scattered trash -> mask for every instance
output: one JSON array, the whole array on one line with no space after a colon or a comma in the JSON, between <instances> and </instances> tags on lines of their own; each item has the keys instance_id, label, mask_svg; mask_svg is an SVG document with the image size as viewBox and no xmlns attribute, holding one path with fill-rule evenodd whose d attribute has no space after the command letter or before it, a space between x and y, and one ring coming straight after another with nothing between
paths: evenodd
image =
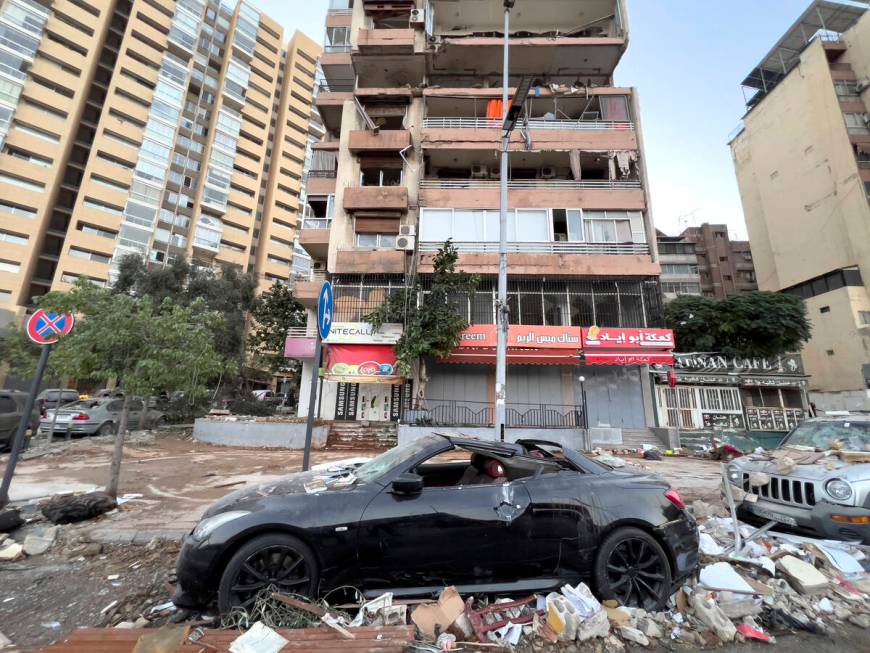
<instances>
[{"instance_id":1,"label":"scattered trash","mask_svg":"<svg viewBox=\"0 0 870 653\"><path fill-rule=\"evenodd\" d=\"M104 492L97 491L83 494L59 495L51 498L41 505L42 514L54 524L63 524L79 522L94 518L117 507L116 500Z\"/></svg>"},{"instance_id":2,"label":"scattered trash","mask_svg":"<svg viewBox=\"0 0 870 653\"><path fill-rule=\"evenodd\" d=\"M41 555L47 552L53 545L56 538L58 526L43 529L38 532L26 535L23 544L23 551L26 555L31 556Z\"/></svg>"},{"instance_id":3,"label":"scattered trash","mask_svg":"<svg viewBox=\"0 0 870 653\"><path fill-rule=\"evenodd\" d=\"M422 634L430 639L435 640L436 636L451 626L465 611L465 604L455 587L449 587L442 591L437 602L418 605L411 613L411 620L420 630Z\"/></svg>"},{"instance_id":4,"label":"scattered trash","mask_svg":"<svg viewBox=\"0 0 870 653\"><path fill-rule=\"evenodd\" d=\"M740 633L744 637L748 639L754 639L770 643L775 643L775 638L772 637L762 632L761 630L754 628L747 624L741 623L736 626L736 632Z\"/></svg>"},{"instance_id":5,"label":"scattered trash","mask_svg":"<svg viewBox=\"0 0 870 653\"><path fill-rule=\"evenodd\" d=\"M23 546L13 540L7 540L2 544L0 544L0 561L14 561L23 556Z\"/></svg>"},{"instance_id":6,"label":"scattered trash","mask_svg":"<svg viewBox=\"0 0 870 653\"><path fill-rule=\"evenodd\" d=\"M791 555L787 555L777 560L777 566L787 577L794 588L802 594L815 594L824 591L828 586L828 579L813 566Z\"/></svg>"}]
</instances>

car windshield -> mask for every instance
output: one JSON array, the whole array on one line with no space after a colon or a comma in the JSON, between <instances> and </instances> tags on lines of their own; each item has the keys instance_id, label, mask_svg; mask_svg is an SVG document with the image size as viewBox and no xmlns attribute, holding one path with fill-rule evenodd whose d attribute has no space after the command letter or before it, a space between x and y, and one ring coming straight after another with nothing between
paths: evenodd
<instances>
[{"instance_id":1,"label":"car windshield","mask_svg":"<svg viewBox=\"0 0 870 653\"><path fill-rule=\"evenodd\" d=\"M61 407L63 411L64 410L68 410L87 409L96 407L99 403L98 401L90 400L83 400L67 404Z\"/></svg>"},{"instance_id":2,"label":"car windshield","mask_svg":"<svg viewBox=\"0 0 870 653\"><path fill-rule=\"evenodd\" d=\"M821 450L836 449L841 449L853 451L870 451L870 422L826 421L820 422L806 422L798 426L781 445L788 447L808 447Z\"/></svg>"},{"instance_id":3,"label":"car windshield","mask_svg":"<svg viewBox=\"0 0 870 653\"><path fill-rule=\"evenodd\" d=\"M365 482L376 481L398 465L404 462L409 461L433 445L433 440L429 438L422 438L411 443L393 448L365 463L355 470L354 474L358 480Z\"/></svg>"}]
</instances>

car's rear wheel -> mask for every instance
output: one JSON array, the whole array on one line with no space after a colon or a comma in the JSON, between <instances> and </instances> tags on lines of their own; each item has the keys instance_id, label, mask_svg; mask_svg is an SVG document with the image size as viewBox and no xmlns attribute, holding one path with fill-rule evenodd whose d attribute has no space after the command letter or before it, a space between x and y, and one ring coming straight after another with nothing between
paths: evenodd
<instances>
[{"instance_id":1,"label":"car's rear wheel","mask_svg":"<svg viewBox=\"0 0 870 653\"><path fill-rule=\"evenodd\" d=\"M640 607L649 611L661 609L669 598L671 586L671 569L666 553L658 542L649 534L637 528L625 527L616 530L607 537L599 548L594 567L594 581L601 599L614 599L627 606Z\"/></svg>"},{"instance_id":2,"label":"car's rear wheel","mask_svg":"<svg viewBox=\"0 0 870 653\"><path fill-rule=\"evenodd\" d=\"M111 422L106 422L108 423L102 424L96 433L99 436L115 435L116 431L115 425Z\"/></svg>"},{"instance_id":3,"label":"car's rear wheel","mask_svg":"<svg viewBox=\"0 0 870 653\"><path fill-rule=\"evenodd\" d=\"M218 590L218 609L224 615L236 607L249 607L260 592L271 586L279 592L314 597L317 585L318 574L315 556L308 546L296 537L286 534L274 533L257 537L243 545L232 557L223 572Z\"/></svg>"}]
</instances>

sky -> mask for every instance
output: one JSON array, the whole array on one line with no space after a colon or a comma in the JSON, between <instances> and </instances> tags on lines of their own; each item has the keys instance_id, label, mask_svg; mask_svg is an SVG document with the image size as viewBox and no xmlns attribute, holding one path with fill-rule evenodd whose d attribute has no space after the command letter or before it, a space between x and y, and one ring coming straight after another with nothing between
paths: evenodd
<instances>
[{"instance_id":1,"label":"sky","mask_svg":"<svg viewBox=\"0 0 870 653\"><path fill-rule=\"evenodd\" d=\"M655 223L665 233L675 235L685 227L710 222L727 224L733 237L745 239L747 234L728 142L745 110L740 83L807 7L810 0L730 0L723 2L688 0L627 0L630 25L630 45L615 74L617 85L635 87L639 94L646 161ZM327 0L252 0L260 9L290 30L297 28L322 43Z\"/></svg>"}]
</instances>

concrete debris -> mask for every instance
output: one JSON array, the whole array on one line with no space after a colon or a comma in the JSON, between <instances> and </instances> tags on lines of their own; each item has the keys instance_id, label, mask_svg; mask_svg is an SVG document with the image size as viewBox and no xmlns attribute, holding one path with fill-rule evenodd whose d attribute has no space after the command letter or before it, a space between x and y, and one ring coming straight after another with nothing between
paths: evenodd
<instances>
[{"instance_id":1,"label":"concrete debris","mask_svg":"<svg viewBox=\"0 0 870 653\"><path fill-rule=\"evenodd\" d=\"M630 642L643 646L648 646L650 642L646 635L641 631L629 626L624 625L619 627L618 632L622 638Z\"/></svg>"},{"instance_id":2,"label":"concrete debris","mask_svg":"<svg viewBox=\"0 0 870 653\"><path fill-rule=\"evenodd\" d=\"M870 629L870 614L863 613L865 614L851 614L848 618L849 622L856 626L860 627L864 629Z\"/></svg>"},{"instance_id":3,"label":"concrete debris","mask_svg":"<svg viewBox=\"0 0 870 653\"><path fill-rule=\"evenodd\" d=\"M768 474L761 472L751 472L748 479L750 486L755 487L762 487L767 486L770 482L770 477Z\"/></svg>"},{"instance_id":4,"label":"concrete debris","mask_svg":"<svg viewBox=\"0 0 870 653\"><path fill-rule=\"evenodd\" d=\"M2 545L0 545L0 561L13 561L23 557L23 549L22 545L12 540L8 540Z\"/></svg>"},{"instance_id":5,"label":"concrete debris","mask_svg":"<svg viewBox=\"0 0 870 653\"><path fill-rule=\"evenodd\" d=\"M799 592L803 594L814 594L819 593L827 589L828 585L828 579L813 566L791 555L787 555L777 560L777 566L787 577L794 588Z\"/></svg>"},{"instance_id":6,"label":"concrete debris","mask_svg":"<svg viewBox=\"0 0 870 653\"><path fill-rule=\"evenodd\" d=\"M648 617L639 621L638 628L647 638L659 639L664 637L664 633L661 627L653 618Z\"/></svg>"},{"instance_id":7,"label":"concrete debris","mask_svg":"<svg viewBox=\"0 0 870 653\"><path fill-rule=\"evenodd\" d=\"M708 598L704 595L700 593L694 593L691 598L691 604L694 609L695 615L700 621L712 629L723 642L730 642L734 639L736 632L735 626L713 599Z\"/></svg>"},{"instance_id":8,"label":"concrete debris","mask_svg":"<svg viewBox=\"0 0 870 653\"><path fill-rule=\"evenodd\" d=\"M0 633L0 650L12 646L12 641L1 632Z\"/></svg>"},{"instance_id":9,"label":"concrete debris","mask_svg":"<svg viewBox=\"0 0 870 653\"><path fill-rule=\"evenodd\" d=\"M46 528L38 532L26 535L23 544L23 550L26 555L31 556L41 555L47 552L53 545L57 536L58 526Z\"/></svg>"}]
</instances>

